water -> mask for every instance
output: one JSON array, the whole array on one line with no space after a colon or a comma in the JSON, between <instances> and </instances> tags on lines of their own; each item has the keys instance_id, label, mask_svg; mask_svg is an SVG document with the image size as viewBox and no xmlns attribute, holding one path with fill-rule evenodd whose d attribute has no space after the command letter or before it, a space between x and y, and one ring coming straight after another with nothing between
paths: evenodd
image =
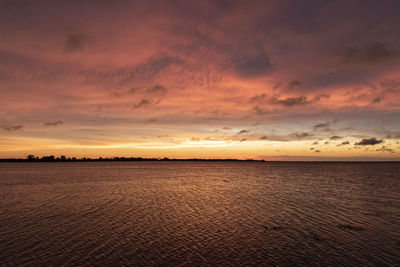
<instances>
[{"instance_id":1,"label":"water","mask_svg":"<svg viewBox=\"0 0 400 267\"><path fill-rule=\"evenodd\" d=\"M25 265L192 265L296 265L319 266L334 265L349 266L400 265L400 163L276 163L244 162L142 162L68 163L0 163L0 265L10 266Z\"/></svg>"}]
</instances>

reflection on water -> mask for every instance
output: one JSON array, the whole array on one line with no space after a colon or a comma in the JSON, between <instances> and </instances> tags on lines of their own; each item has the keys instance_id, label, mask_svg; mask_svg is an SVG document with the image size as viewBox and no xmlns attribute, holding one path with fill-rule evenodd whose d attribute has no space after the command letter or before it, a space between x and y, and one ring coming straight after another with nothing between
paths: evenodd
<instances>
[{"instance_id":1,"label":"reflection on water","mask_svg":"<svg viewBox=\"0 0 400 267\"><path fill-rule=\"evenodd\" d=\"M333 163L275 163L245 162L168 162L82 163L0 163L0 265L119 265L236 265L240 264L279 265L394 265L400 262L400 164L392 163L355 164Z\"/></svg>"}]
</instances>

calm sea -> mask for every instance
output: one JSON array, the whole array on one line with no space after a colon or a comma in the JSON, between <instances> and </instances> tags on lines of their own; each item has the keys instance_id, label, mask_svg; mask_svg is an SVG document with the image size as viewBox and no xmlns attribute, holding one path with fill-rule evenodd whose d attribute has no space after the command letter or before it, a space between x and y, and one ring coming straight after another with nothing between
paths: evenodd
<instances>
[{"instance_id":1,"label":"calm sea","mask_svg":"<svg viewBox=\"0 0 400 267\"><path fill-rule=\"evenodd\" d=\"M75 163L0 163L0 266L33 265L37 266L82 265L260 265L355 266L400 265L400 163L272 163L250 162L127 162L89 163L79 162Z\"/></svg>"}]
</instances>

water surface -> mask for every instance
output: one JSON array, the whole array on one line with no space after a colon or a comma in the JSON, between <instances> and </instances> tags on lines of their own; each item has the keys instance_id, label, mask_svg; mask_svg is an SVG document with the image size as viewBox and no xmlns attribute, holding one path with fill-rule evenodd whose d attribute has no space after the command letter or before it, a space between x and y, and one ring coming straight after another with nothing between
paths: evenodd
<instances>
[{"instance_id":1,"label":"water surface","mask_svg":"<svg viewBox=\"0 0 400 267\"><path fill-rule=\"evenodd\" d=\"M23 265L214 265L340 265L348 266L399 265L400 254L400 163L280 163L238 162L67 162L63 163L0 163L0 265L12 266Z\"/></svg>"}]
</instances>

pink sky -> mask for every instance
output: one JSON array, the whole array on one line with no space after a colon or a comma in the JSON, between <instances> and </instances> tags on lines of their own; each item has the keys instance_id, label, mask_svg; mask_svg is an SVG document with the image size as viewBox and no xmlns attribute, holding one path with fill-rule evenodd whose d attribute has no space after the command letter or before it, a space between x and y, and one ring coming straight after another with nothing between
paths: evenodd
<instances>
[{"instance_id":1,"label":"pink sky","mask_svg":"<svg viewBox=\"0 0 400 267\"><path fill-rule=\"evenodd\" d=\"M400 143L400 36L398 32L400 5L398 1L122 1L22 1L0 1L0 158L22 157L26 154L44 155L97 156L127 156L227 158L252 158L301 160L348 159L399 160Z\"/></svg>"}]
</instances>

